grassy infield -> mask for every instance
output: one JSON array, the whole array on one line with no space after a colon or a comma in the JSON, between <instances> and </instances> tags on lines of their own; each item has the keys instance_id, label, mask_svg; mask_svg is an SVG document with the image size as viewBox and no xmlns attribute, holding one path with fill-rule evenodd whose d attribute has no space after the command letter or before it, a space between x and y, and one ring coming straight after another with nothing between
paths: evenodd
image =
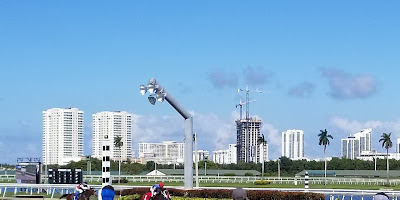
<instances>
[{"instance_id":1,"label":"grassy infield","mask_svg":"<svg viewBox=\"0 0 400 200\"><path fill-rule=\"evenodd\" d=\"M373 185L365 185L357 184L359 185L351 184L342 184L316 185L314 184L309 186L312 189L325 189L323 188L332 189L351 189L374 190L387 189L392 190L400 190L400 185L395 186ZM304 188L304 185L282 184L259 185L255 185L251 183L241 183L243 184L237 183L201 183L200 186L203 187L237 187L250 188L248 187L257 188ZM149 182L143 183L135 182L137 183L127 183L122 185L143 186L151 186L156 183ZM165 182L165 186L183 186L183 183L169 182ZM5 196L8 197L12 197L15 195L9 191ZM58 199L61 195L55 194L54 197ZM102 183L90 183L95 185L99 185ZM49 198L52 196L47 196L45 197ZM25 193L17 193L20 194L27 194ZM0 197L4 196L1 193ZM43 195L45 194L40 194Z\"/></svg>"}]
</instances>

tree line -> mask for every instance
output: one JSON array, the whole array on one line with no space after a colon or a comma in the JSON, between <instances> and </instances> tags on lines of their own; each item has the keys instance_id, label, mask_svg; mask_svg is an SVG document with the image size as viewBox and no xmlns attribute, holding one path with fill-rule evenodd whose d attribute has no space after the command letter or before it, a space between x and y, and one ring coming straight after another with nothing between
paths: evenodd
<instances>
[{"instance_id":1,"label":"tree line","mask_svg":"<svg viewBox=\"0 0 400 200\"><path fill-rule=\"evenodd\" d=\"M286 157L280 157L280 176L294 176L295 174L304 170L319 170L323 171L325 163L326 162L322 161L292 160ZM327 161L327 170L375 170L375 161L365 161L356 159L354 160L334 157L331 161ZM142 174L154 170L155 168L160 169L182 169L184 168L183 164L177 165L172 164L168 165L157 164L156 167L154 162L150 161L145 164L134 163L127 161L129 162L121 162L121 168L122 174L135 175ZM237 164L217 164L211 161L204 161L199 161L199 169L210 169L233 170L256 170L260 172L262 171L262 163L247 163L241 162ZM272 161L273 160L264 162L264 176L278 176L278 160ZM71 162L67 165L62 166L56 165L49 165L48 168L70 168L81 169L87 172L88 160L83 160L78 162ZM101 160L95 158L91 158L91 171L101 171ZM387 170L386 159L377 159L376 166L377 170ZM400 160L395 160L390 160L391 166L391 170L400 170ZM111 161L111 171L118 171L119 167L119 162Z\"/></svg>"}]
</instances>

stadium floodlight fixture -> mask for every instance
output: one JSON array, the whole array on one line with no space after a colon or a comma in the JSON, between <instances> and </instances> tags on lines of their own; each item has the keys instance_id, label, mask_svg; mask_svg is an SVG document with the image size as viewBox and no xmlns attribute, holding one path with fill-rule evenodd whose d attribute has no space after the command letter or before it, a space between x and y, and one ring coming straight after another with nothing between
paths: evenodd
<instances>
[{"instance_id":1,"label":"stadium floodlight fixture","mask_svg":"<svg viewBox=\"0 0 400 200\"><path fill-rule=\"evenodd\" d=\"M155 86L154 83L152 83L150 82L147 87L148 92L151 94L153 94L154 90L155 90Z\"/></svg>"},{"instance_id":2,"label":"stadium floodlight fixture","mask_svg":"<svg viewBox=\"0 0 400 200\"><path fill-rule=\"evenodd\" d=\"M185 133L184 156L184 187L187 189L193 189L193 116L182 107L179 104L165 89L164 87L157 82L155 78L151 78L147 86L143 85L140 85L140 93L143 95L148 91L150 94L148 98L149 102L153 105L158 101L163 102L165 99L185 120Z\"/></svg>"},{"instance_id":3,"label":"stadium floodlight fixture","mask_svg":"<svg viewBox=\"0 0 400 200\"><path fill-rule=\"evenodd\" d=\"M150 95L148 98L149 102L153 105L155 105L156 101L156 97L154 95Z\"/></svg>"},{"instance_id":4,"label":"stadium floodlight fixture","mask_svg":"<svg viewBox=\"0 0 400 200\"><path fill-rule=\"evenodd\" d=\"M162 102L163 102L165 98L165 94L161 92L160 92L156 94L157 101Z\"/></svg>"},{"instance_id":5,"label":"stadium floodlight fixture","mask_svg":"<svg viewBox=\"0 0 400 200\"><path fill-rule=\"evenodd\" d=\"M140 84L140 92L143 96L147 91L147 87L146 86L142 84L141 86Z\"/></svg>"}]
</instances>

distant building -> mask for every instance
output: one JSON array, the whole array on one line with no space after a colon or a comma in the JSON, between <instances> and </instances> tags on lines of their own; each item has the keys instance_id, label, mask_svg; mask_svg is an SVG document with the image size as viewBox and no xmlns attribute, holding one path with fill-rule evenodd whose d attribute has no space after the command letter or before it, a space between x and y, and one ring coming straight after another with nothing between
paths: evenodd
<instances>
[{"instance_id":1,"label":"distant building","mask_svg":"<svg viewBox=\"0 0 400 200\"><path fill-rule=\"evenodd\" d=\"M92 157L99 158L99 160L102 156L102 140L106 134L114 143L114 139L117 136L121 137L122 145L121 149L117 148L114 144L110 146L112 154L111 159L115 160L119 160L121 155L122 161L126 161L133 158L132 151L132 115L124 111L116 111L112 112L108 111L104 111L92 115L93 119L93 124L92 147Z\"/></svg>"},{"instance_id":2,"label":"distant building","mask_svg":"<svg viewBox=\"0 0 400 200\"><path fill-rule=\"evenodd\" d=\"M198 156L198 161L207 160L208 160L210 155L209 151L203 150L198 150L197 153L199 157ZM195 151L193 151L193 161L195 162L196 157L195 156Z\"/></svg>"},{"instance_id":3,"label":"distant building","mask_svg":"<svg viewBox=\"0 0 400 200\"><path fill-rule=\"evenodd\" d=\"M259 147L258 140L260 136L260 132L262 123L260 119L255 119L251 118L247 120L245 119L236 120L237 134L237 162L251 162L260 163L260 152Z\"/></svg>"},{"instance_id":4,"label":"distant building","mask_svg":"<svg viewBox=\"0 0 400 200\"><path fill-rule=\"evenodd\" d=\"M153 161L157 163L158 164L180 164L184 162L184 143L178 143L175 141L165 141L161 143L139 143L138 152L138 158L144 158L147 162L149 161Z\"/></svg>"},{"instance_id":5,"label":"distant building","mask_svg":"<svg viewBox=\"0 0 400 200\"><path fill-rule=\"evenodd\" d=\"M304 157L304 131L300 130L289 130L282 132L282 146L281 144L282 152L282 156L284 156L288 158L296 160L299 159L303 159Z\"/></svg>"},{"instance_id":6,"label":"distant building","mask_svg":"<svg viewBox=\"0 0 400 200\"><path fill-rule=\"evenodd\" d=\"M399 153L400 153L400 138L397 138L396 148L396 152Z\"/></svg>"},{"instance_id":7,"label":"distant building","mask_svg":"<svg viewBox=\"0 0 400 200\"><path fill-rule=\"evenodd\" d=\"M84 147L83 143L84 139L83 130L83 111L81 111L76 108L51 108L43 112L43 129L42 152L42 160L43 164L47 165L52 164L65 165L72 161L79 161L83 157Z\"/></svg>"},{"instance_id":8,"label":"distant building","mask_svg":"<svg viewBox=\"0 0 400 200\"><path fill-rule=\"evenodd\" d=\"M229 148L225 150L221 150L213 151L212 154L212 158L213 162L220 164L229 164L234 163L232 164L237 164L237 155L236 144L229 144Z\"/></svg>"},{"instance_id":9,"label":"distant building","mask_svg":"<svg viewBox=\"0 0 400 200\"><path fill-rule=\"evenodd\" d=\"M351 159L355 159L356 157L360 156L361 151L360 150L360 143L359 139L353 136L348 136L348 138L342 139L341 140L341 144L342 154L341 154L343 158Z\"/></svg>"},{"instance_id":10,"label":"distant building","mask_svg":"<svg viewBox=\"0 0 400 200\"><path fill-rule=\"evenodd\" d=\"M358 159L368 161L374 161L376 159L386 159L386 152L384 153L377 152L375 150L371 151L362 151L360 155L355 158ZM389 159L391 159L400 160L400 153L389 153Z\"/></svg>"},{"instance_id":11,"label":"distant building","mask_svg":"<svg viewBox=\"0 0 400 200\"><path fill-rule=\"evenodd\" d=\"M372 130L373 129L369 128L356 133L352 136L348 136L347 138L341 139L341 154L343 158L354 159L355 159L361 155L361 152L366 151L366 152L371 151L371 134Z\"/></svg>"}]
</instances>

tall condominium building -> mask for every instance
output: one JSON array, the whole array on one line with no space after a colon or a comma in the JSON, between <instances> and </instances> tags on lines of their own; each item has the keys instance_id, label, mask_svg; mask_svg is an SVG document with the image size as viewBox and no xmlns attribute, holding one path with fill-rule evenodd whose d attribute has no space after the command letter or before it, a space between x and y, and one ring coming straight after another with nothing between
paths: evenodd
<instances>
[{"instance_id":1,"label":"tall condominium building","mask_svg":"<svg viewBox=\"0 0 400 200\"><path fill-rule=\"evenodd\" d=\"M229 144L229 149L223 150L212 151L212 159L215 163L222 164L229 164L234 163L232 164L237 164L237 151L236 144Z\"/></svg>"},{"instance_id":2,"label":"tall condominium building","mask_svg":"<svg viewBox=\"0 0 400 200\"><path fill-rule=\"evenodd\" d=\"M236 121L237 133L237 161L240 162L253 162L257 163L260 162L260 156L258 140L260 135L261 124L262 124L260 119L255 119L251 118L247 120L245 119L238 120Z\"/></svg>"},{"instance_id":3,"label":"tall condominium building","mask_svg":"<svg viewBox=\"0 0 400 200\"><path fill-rule=\"evenodd\" d=\"M52 164L65 165L72 161L78 161L82 158L84 150L83 139L84 139L83 130L83 111L81 111L76 108L67 108L63 109L59 108L51 108L43 112L43 119L42 158L43 164L47 165Z\"/></svg>"},{"instance_id":4,"label":"tall condominium building","mask_svg":"<svg viewBox=\"0 0 400 200\"><path fill-rule=\"evenodd\" d=\"M111 159L115 160L119 160L120 156L123 161L133 158L132 151L132 115L124 111L116 111L112 112L108 111L104 111L92 115L93 119L93 125L92 148L92 157L98 158L100 159L102 155L102 143L104 136L108 135L108 139L109 137L113 143L116 136L120 137L123 144L120 149L113 144L110 150L112 154Z\"/></svg>"},{"instance_id":5,"label":"tall condominium building","mask_svg":"<svg viewBox=\"0 0 400 200\"><path fill-rule=\"evenodd\" d=\"M159 164L179 164L184 162L184 143L178 143L175 141L165 141L161 143L139 143L138 152L138 158L145 158L147 162L148 161L153 161Z\"/></svg>"},{"instance_id":6,"label":"tall condominium building","mask_svg":"<svg viewBox=\"0 0 400 200\"><path fill-rule=\"evenodd\" d=\"M199 150L197 151L198 159L199 161L206 160L210 159L209 158L209 151L203 150ZM193 160L195 163L196 156L195 158L196 153L197 152L193 151Z\"/></svg>"},{"instance_id":7,"label":"tall condominium building","mask_svg":"<svg viewBox=\"0 0 400 200\"><path fill-rule=\"evenodd\" d=\"M282 132L282 146L281 144L282 152L282 156L295 160L304 158L304 131L300 130L289 130Z\"/></svg>"},{"instance_id":8,"label":"tall condominium building","mask_svg":"<svg viewBox=\"0 0 400 200\"><path fill-rule=\"evenodd\" d=\"M341 140L341 154L343 158L351 159L355 159L355 158L360 156L361 151L360 150L360 140L357 138L353 136L348 136L348 138L342 139Z\"/></svg>"},{"instance_id":9,"label":"tall condominium building","mask_svg":"<svg viewBox=\"0 0 400 200\"><path fill-rule=\"evenodd\" d=\"M343 158L354 159L360 156L362 152L366 152L371 151L371 134L372 130L373 129L369 128L356 133L352 136L348 136L347 138L343 139L341 139L341 154Z\"/></svg>"},{"instance_id":10,"label":"tall condominium building","mask_svg":"<svg viewBox=\"0 0 400 200\"><path fill-rule=\"evenodd\" d=\"M360 151L371 151L371 138L372 128L366 128L368 129L363 129L363 130L354 134L354 137L358 138L360 141Z\"/></svg>"}]
</instances>

